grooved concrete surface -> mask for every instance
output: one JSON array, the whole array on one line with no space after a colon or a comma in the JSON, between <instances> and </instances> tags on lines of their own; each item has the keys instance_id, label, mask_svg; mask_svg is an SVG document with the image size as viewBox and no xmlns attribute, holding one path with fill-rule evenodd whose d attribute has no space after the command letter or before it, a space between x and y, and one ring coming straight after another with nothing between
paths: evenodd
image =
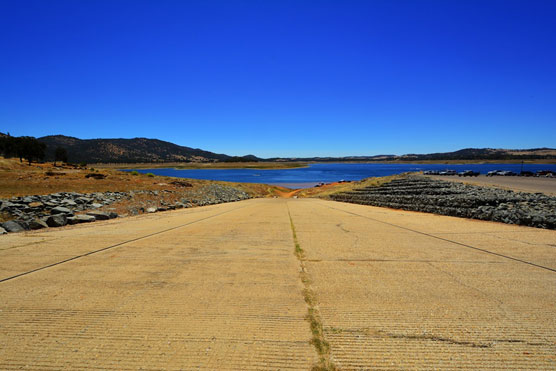
<instances>
[{"instance_id":1,"label":"grooved concrete surface","mask_svg":"<svg viewBox=\"0 0 556 371\"><path fill-rule=\"evenodd\" d=\"M556 271L556 232L552 231L310 199L261 199L109 221L54 230L0 236L0 279L31 272L0 283L0 369L252 369L310 369L319 358L309 341L311 337L299 274L300 264L295 256L288 211L291 215L317 298L332 361L343 370L435 368L556 369Z\"/></svg>"}]
</instances>

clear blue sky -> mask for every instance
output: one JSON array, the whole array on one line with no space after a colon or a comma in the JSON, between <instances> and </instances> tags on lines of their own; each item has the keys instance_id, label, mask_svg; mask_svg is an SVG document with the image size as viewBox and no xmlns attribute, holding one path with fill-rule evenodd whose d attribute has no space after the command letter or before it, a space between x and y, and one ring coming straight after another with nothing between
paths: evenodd
<instances>
[{"instance_id":1,"label":"clear blue sky","mask_svg":"<svg viewBox=\"0 0 556 371\"><path fill-rule=\"evenodd\" d=\"M269 1L69 0L0 0L0 131L19 136L61 134L83 138L148 137L232 155L285 156L329 156L420 153L447 151L468 147L523 148L556 146L556 1L467 0Z\"/></svg>"}]
</instances>

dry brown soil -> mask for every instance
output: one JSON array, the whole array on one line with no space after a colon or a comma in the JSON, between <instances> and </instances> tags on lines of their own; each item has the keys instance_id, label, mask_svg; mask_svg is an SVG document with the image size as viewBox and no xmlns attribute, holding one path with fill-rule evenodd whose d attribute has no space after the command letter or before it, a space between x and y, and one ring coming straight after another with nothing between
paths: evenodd
<instances>
[{"instance_id":1,"label":"dry brown soil","mask_svg":"<svg viewBox=\"0 0 556 371\"><path fill-rule=\"evenodd\" d=\"M236 369L287 369L306 370L323 364L346 370L389 369L554 369L556 365L556 231L310 199L256 199L241 202L152 214L51 230L0 235L0 369ZM319 339L320 353L314 346Z\"/></svg>"},{"instance_id":2,"label":"dry brown soil","mask_svg":"<svg viewBox=\"0 0 556 371\"><path fill-rule=\"evenodd\" d=\"M182 190L183 188L170 183L177 180L186 181L193 185L192 189L211 183L227 185L240 189L254 197L270 197L276 195L276 191L287 191L285 188L262 184L225 182L155 176L151 177L145 174L133 175L129 173L107 168L103 169L89 167L85 168L78 168L71 166L55 166L51 163L29 165L25 162L21 163L15 159L5 159L0 156L0 198L7 198L15 196L40 195L58 192L81 192L86 193L111 191L116 192L136 190ZM85 178L90 173L106 175L104 179Z\"/></svg>"}]
</instances>

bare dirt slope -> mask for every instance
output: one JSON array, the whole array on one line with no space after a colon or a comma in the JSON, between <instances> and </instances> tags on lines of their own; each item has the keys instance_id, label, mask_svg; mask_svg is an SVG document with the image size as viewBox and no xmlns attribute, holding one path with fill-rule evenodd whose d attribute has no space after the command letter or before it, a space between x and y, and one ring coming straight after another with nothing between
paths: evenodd
<instances>
[{"instance_id":1,"label":"bare dirt slope","mask_svg":"<svg viewBox=\"0 0 556 371\"><path fill-rule=\"evenodd\" d=\"M311 199L260 199L147 215L52 230L0 236L0 369L85 369L309 369L316 365L345 369L476 368L550 369L556 367L556 253L556 232L537 229Z\"/></svg>"}]
</instances>

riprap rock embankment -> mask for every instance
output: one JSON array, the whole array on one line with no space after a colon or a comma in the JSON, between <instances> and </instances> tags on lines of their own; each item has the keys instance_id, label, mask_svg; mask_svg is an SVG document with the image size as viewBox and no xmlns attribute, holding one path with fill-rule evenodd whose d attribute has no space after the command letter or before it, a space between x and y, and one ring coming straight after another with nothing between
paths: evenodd
<instances>
[{"instance_id":1,"label":"riprap rock embankment","mask_svg":"<svg viewBox=\"0 0 556 371\"><path fill-rule=\"evenodd\" d=\"M453 182L429 179L421 176L411 176L401 179L397 179L378 187L369 187L332 195L331 198L336 201L432 213L443 215L486 220L551 229L556 229L556 198L540 193L524 193L496 188L475 186Z\"/></svg>"},{"instance_id":2,"label":"riprap rock embankment","mask_svg":"<svg viewBox=\"0 0 556 371\"><path fill-rule=\"evenodd\" d=\"M250 198L247 193L232 187L215 184L210 184L196 188L186 188L182 191L164 190L144 190L125 192L104 192L92 193L62 192L45 195L38 195L0 199L0 211L4 220L11 219L0 224L0 234L53 227L111 219L129 214L133 215L215 204L238 201ZM119 215L106 206L125 202L127 213Z\"/></svg>"}]
</instances>

